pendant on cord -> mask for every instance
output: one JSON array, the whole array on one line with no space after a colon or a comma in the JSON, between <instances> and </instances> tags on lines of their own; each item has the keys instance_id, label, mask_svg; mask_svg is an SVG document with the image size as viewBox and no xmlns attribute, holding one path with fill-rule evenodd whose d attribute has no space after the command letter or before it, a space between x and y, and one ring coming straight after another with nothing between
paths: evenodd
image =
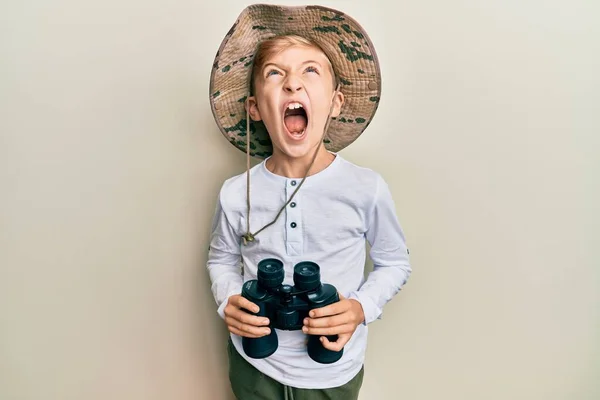
<instances>
[{"instance_id":1,"label":"pendant on cord","mask_svg":"<svg viewBox=\"0 0 600 400\"><path fill-rule=\"evenodd\" d=\"M255 239L254 235L253 235L249 232L242 236L243 243L245 246L249 243L247 242L253 242Z\"/></svg>"}]
</instances>

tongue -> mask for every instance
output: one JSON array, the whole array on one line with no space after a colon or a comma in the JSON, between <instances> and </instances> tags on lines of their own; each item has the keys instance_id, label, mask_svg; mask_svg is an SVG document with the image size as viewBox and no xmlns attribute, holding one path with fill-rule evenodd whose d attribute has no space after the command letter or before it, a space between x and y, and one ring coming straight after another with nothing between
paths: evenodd
<instances>
[{"instance_id":1,"label":"tongue","mask_svg":"<svg viewBox=\"0 0 600 400\"><path fill-rule=\"evenodd\" d=\"M293 134L301 134L305 129L307 124L307 120L305 116L299 115L291 115L293 116L288 116L284 118L284 122L289 132Z\"/></svg>"}]
</instances>

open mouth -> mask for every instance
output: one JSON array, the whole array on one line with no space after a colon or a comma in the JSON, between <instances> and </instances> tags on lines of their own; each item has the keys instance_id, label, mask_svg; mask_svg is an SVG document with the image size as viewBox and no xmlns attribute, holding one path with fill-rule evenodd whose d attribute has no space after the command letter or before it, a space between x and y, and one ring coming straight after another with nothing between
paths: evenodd
<instances>
[{"instance_id":1,"label":"open mouth","mask_svg":"<svg viewBox=\"0 0 600 400\"><path fill-rule=\"evenodd\" d=\"M288 104L285 110L284 115L284 123L287 129L291 136L297 138L301 138L305 132L308 123L308 119L306 111L303 106L303 105L298 102L293 102Z\"/></svg>"}]
</instances>

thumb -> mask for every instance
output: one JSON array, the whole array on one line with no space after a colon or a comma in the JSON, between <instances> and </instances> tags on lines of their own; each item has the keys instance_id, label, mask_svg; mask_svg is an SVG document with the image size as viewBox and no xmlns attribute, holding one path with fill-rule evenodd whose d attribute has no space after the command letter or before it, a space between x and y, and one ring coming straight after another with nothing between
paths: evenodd
<instances>
[{"instance_id":1,"label":"thumb","mask_svg":"<svg viewBox=\"0 0 600 400\"><path fill-rule=\"evenodd\" d=\"M352 335L344 334L339 334L338 337L337 341L332 342L328 340L327 336L322 336L321 335L320 340L323 346L324 347L329 350L334 351L339 351L343 349L343 348L349 340L351 336Z\"/></svg>"}]
</instances>

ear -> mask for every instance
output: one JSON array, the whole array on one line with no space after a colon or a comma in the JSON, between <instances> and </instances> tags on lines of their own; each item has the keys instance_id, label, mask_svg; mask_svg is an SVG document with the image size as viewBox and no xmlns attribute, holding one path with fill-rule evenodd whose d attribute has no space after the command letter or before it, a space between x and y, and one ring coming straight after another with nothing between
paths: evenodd
<instances>
[{"instance_id":1,"label":"ear","mask_svg":"<svg viewBox=\"0 0 600 400\"><path fill-rule=\"evenodd\" d=\"M342 92L338 90L337 90L333 98L333 104L332 117L337 117L340 115L341 109L344 103L344 96Z\"/></svg>"},{"instance_id":2,"label":"ear","mask_svg":"<svg viewBox=\"0 0 600 400\"><path fill-rule=\"evenodd\" d=\"M247 99L246 104L246 109L250 115L250 118L254 121L259 121L262 119L259 111L257 101L255 96L252 96Z\"/></svg>"}]
</instances>

